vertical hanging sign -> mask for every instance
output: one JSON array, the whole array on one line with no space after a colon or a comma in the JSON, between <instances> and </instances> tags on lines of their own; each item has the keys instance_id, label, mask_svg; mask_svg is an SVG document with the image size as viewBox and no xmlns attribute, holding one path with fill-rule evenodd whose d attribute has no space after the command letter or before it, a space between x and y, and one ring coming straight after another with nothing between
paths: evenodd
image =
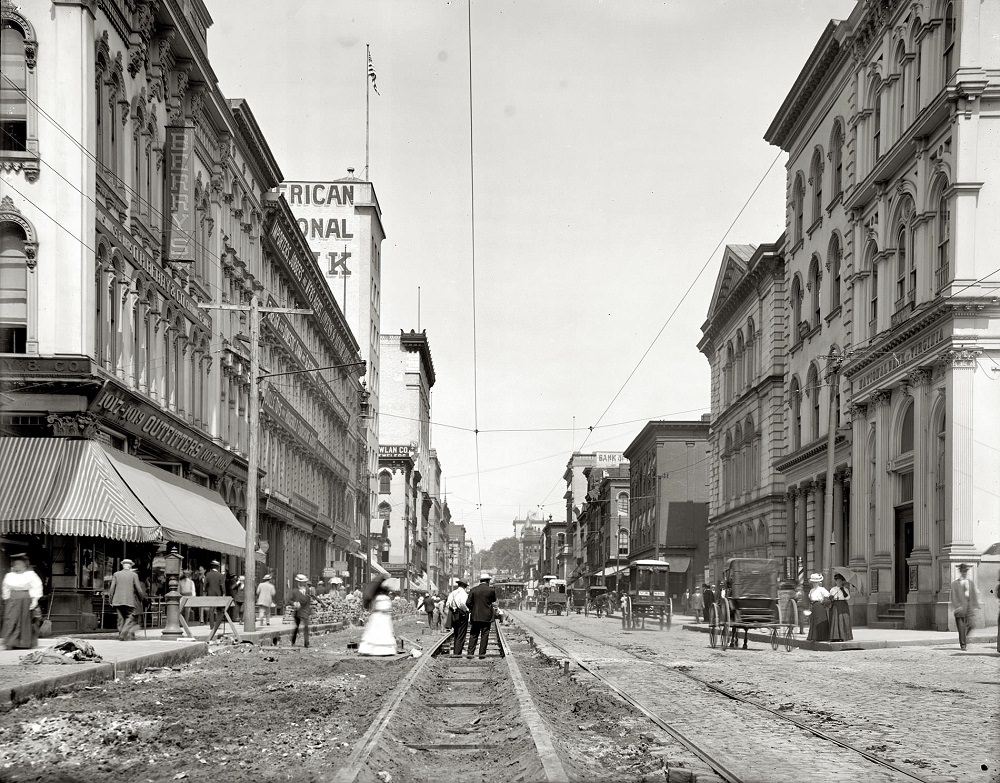
<instances>
[{"instance_id":1,"label":"vertical hanging sign","mask_svg":"<svg viewBox=\"0 0 1000 783\"><path fill-rule=\"evenodd\" d=\"M166 140L165 146L167 213L168 219L166 256L169 261L191 262L195 261L194 178L193 126L167 126L165 130Z\"/></svg>"}]
</instances>

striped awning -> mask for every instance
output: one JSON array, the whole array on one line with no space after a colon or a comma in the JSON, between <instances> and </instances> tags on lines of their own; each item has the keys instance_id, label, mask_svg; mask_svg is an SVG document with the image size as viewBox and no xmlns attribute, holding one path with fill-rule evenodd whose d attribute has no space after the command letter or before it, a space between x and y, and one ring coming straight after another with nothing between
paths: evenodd
<instances>
[{"instance_id":1,"label":"striped awning","mask_svg":"<svg viewBox=\"0 0 1000 783\"><path fill-rule=\"evenodd\" d=\"M159 540L161 536L159 525L113 468L100 444L95 441L59 438L10 438L0 438L0 533L43 534L99 537L134 542Z\"/></svg>"}]
</instances>

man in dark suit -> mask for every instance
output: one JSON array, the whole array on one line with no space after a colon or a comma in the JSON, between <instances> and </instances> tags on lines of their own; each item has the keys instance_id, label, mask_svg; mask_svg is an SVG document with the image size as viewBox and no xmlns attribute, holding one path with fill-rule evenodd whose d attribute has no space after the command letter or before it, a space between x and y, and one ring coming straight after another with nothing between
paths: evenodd
<instances>
[{"instance_id":1,"label":"man in dark suit","mask_svg":"<svg viewBox=\"0 0 1000 783\"><path fill-rule=\"evenodd\" d=\"M221 597L225 595L225 579L220 570L220 563L216 560L211 561L209 569L204 578L205 590L205 596L210 597ZM214 635L223 619L223 613L222 609L215 607L211 607L209 615L209 620L211 628L210 637Z\"/></svg>"},{"instance_id":2,"label":"man in dark suit","mask_svg":"<svg viewBox=\"0 0 1000 783\"><path fill-rule=\"evenodd\" d=\"M494 617L493 606L497 600L496 592L490 583L491 575L483 573L480 577L480 583L470 591L466 604L470 611L469 620L469 629L470 638L467 656L471 658L474 654L477 643L479 641L479 657L484 659L487 649L491 623Z\"/></svg>"},{"instance_id":3,"label":"man in dark suit","mask_svg":"<svg viewBox=\"0 0 1000 783\"><path fill-rule=\"evenodd\" d=\"M118 639L122 641L135 640L135 614L137 610L141 611L146 598L146 594L137 575L132 569L134 564L132 560L127 558L122 560L121 569L113 574L109 588L109 604L114 607L118 615Z\"/></svg>"},{"instance_id":4,"label":"man in dark suit","mask_svg":"<svg viewBox=\"0 0 1000 783\"><path fill-rule=\"evenodd\" d=\"M312 597L308 589L308 580L306 576L300 574L295 577L295 585L288 597L286 604L293 607L293 617L295 625L290 642L294 646L298 635L301 628L304 648L309 648L309 626L310 622Z\"/></svg>"}]
</instances>

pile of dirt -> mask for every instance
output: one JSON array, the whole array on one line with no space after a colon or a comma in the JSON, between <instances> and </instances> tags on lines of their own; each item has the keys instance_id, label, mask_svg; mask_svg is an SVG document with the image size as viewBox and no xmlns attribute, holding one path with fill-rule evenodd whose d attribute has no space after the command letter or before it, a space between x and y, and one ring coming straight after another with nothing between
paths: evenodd
<instances>
[{"instance_id":1,"label":"pile of dirt","mask_svg":"<svg viewBox=\"0 0 1000 783\"><path fill-rule=\"evenodd\" d=\"M211 654L182 667L155 670L104 685L81 688L44 701L31 702L0 716L0 780L20 783L30 781L101 781L132 783L189 780L235 783L250 780L318 781L329 777L330 770L342 762L372 721L384 699L414 662L412 658L377 660L362 658L346 650L347 641L359 637L355 629L312 638L310 648L234 646L213 648Z\"/></svg>"}]
</instances>

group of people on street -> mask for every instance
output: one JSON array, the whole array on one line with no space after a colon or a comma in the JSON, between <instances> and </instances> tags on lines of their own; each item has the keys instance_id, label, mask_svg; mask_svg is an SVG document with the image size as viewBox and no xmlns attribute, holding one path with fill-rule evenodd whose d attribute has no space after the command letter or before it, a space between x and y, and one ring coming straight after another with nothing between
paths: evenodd
<instances>
[{"instance_id":1,"label":"group of people on street","mask_svg":"<svg viewBox=\"0 0 1000 783\"><path fill-rule=\"evenodd\" d=\"M810 575L809 580L810 588L808 594L810 609L807 642L841 642L854 640L850 610L850 589L843 574L834 572L834 586L831 591L823 585L824 577L818 572Z\"/></svg>"},{"instance_id":2,"label":"group of people on street","mask_svg":"<svg viewBox=\"0 0 1000 783\"><path fill-rule=\"evenodd\" d=\"M474 657L478 645L478 658L485 658L488 646L491 624L495 618L497 595L491 584L491 574L484 573L480 575L479 585L468 591L468 583L458 579L455 589L450 593L446 602L446 606L451 615L451 626L454 634L453 638L452 655L461 656L465 647L466 636L469 639L467 657Z\"/></svg>"}]
</instances>

